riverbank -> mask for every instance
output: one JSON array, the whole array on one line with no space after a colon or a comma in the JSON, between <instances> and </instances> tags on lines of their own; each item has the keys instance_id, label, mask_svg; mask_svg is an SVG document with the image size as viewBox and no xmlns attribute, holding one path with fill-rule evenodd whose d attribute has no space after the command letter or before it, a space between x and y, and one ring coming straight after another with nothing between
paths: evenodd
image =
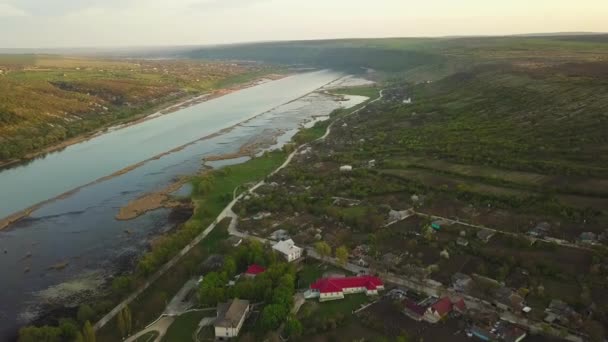
<instances>
[{"instance_id":1,"label":"riverbank","mask_svg":"<svg viewBox=\"0 0 608 342\"><path fill-rule=\"evenodd\" d=\"M56 147L55 149L40 153L32 158L37 158L46 153L57 151L70 145L87 141L108 132L110 130L122 129L131 126L156 118L163 115L167 115L182 109L230 94L234 92L256 86L266 82L281 79L290 76L287 74L271 74L246 83L241 84L218 90L211 94L207 94L204 99L199 96L198 100L190 99L179 103L168 106L164 105L164 113L156 112L145 117L134 120L127 124L113 126L88 136L84 136ZM128 173L152 160L157 160L169 154L180 151L189 146L195 143L216 137L230 131L239 125L245 123L254 118L241 122L180 146L124 168L111 174L85 184L54 197L38 203L25 209L0 219L0 230L4 229L16 222L28 216L33 212L45 205L67 197L75 193L81 189L113 178Z\"/></svg>"},{"instance_id":2,"label":"riverbank","mask_svg":"<svg viewBox=\"0 0 608 342\"><path fill-rule=\"evenodd\" d=\"M113 130L120 129L134 125L165 115L208 101L230 94L234 92L259 85L269 81L279 80L292 74L289 73L279 74L271 73L241 83L212 91L208 93L200 94L190 94L175 99L169 100L159 104L152 109L144 111L137 115L99 127L91 132L85 133L72 138L67 139L61 142L47 147L35 152L29 153L22 158L3 161L0 161L0 170L26 163L34 159L40 158L47 154L59 151L76 144L84 142ZM0 222L0 230L2 226Z\"/></svg>"}]
</instances>

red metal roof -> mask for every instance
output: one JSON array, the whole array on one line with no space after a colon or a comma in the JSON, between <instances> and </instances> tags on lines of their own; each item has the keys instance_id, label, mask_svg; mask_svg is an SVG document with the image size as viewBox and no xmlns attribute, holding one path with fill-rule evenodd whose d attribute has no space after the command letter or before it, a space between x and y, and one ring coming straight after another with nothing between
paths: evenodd
<instances>
[{"instance_id":1,"label":"red metal roof","mask_svg":"<svg viewBox=\"0 0 608 342\"><path fill-rule=\"evenodd\" d=\"M254 275L256 275L265 272L265 268L261 266L256 264L253 264L249 266L245 273L247 274Z\"/></svg>"},{"instance_id":2,"label":"red metal roof","mask_svg":"<svg viewBox=\"0 0 608 342\"><path fill-rule=\"evenodd\" d=\"M312 289L318 290L321 293L340 292L347 288L353 288L364 287L369 290L376 290L378 286L383 286L383 282L377 277L369 276L361 276L359 277L328 278L323 278L318 280L309 287Z\"/></svg>"},{"instance_id":3,"label":"red metal roof","mask_svg":"<svg viewBox=\"0 0 608 342\"><path fill-rule=\"evenodd\" d=\"M431 310L432 309L437 312L440 316L443 316L451 311L452 307L452 305L451 301L448 297L444 297L431 306Z\"/></svg>"},{"instance_id":4,"label":"red metal roof","mask_svg":"<svg viewBox=\"0 0 608 342\"><path fill-rule=\"evenodd\" d=\"M453 304L454 308L455 308L462 312L463 311L466 309L466 305L463 299L462 298L460 299L454 303Z\"/></svg>"}]
</instances>

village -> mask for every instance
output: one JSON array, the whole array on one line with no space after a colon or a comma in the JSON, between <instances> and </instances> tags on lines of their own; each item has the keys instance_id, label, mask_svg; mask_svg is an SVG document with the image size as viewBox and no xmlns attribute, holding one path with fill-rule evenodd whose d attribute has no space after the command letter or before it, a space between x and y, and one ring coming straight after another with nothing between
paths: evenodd
<instances>
[{"instance_id":1,"label":"village","mask_svg":"<svg viewBox=\"0 0 608 342\"><path fill-rule=\"evenodd\" d=\"M297 147L285 146L290 153L286 161L261 182L240 185L242 192L233 191L233 200L198 240L203 239L212 229L223 231L227 237L218 251L197 268L197 273L170 302L162 315L145 329L129 337L127 341L179 340L174 336L190 336L194 341L229 340L381 341L386 340L411 341L596 341L604 332L597 322L605 312L599 285L608 272L604 243L608 233L594 226L588 231L573 233L570 222L548 215L530 215L493 207L494 199L481 202L474 197L463 199L446 196L444 186L439 193L430 188L413 187L401 178L401 166L375 150L376 140L384 133L362 130L363 119L377 112L371 104L409 106L413 103L402 86L381 90L377 99L323 127L323 134ZM584 276L579 270L590 270Z\"/></svg>"}]
</instances>

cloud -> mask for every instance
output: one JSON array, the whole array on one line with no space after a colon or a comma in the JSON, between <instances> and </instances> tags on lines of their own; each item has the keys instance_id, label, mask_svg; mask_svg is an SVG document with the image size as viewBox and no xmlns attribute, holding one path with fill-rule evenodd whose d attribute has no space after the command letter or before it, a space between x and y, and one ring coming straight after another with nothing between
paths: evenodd
<instances>
[{"instance_id":1,"label":"cloud","mask_svg":"<svg viewBox=\"0 0 608 342\"><path fill-rule=\"evenodd\" d=\"M21 17L26 16L29 14L27 12L10 4L2 3L0 3L0 17Z\"/></svg>"},{"instance_id":2,"label":"cloud","mask_svg":"<svg viewBox=\"0 0 608 342\"><path fill-rule=\"evenodd\" d=\"M234 9L241 9L251 7L261 3L269 2L271 0L206 0L202 1L198 1L191 4L190 7L191 9L206 10L211 11L215 10Z\"/></svg>"},{"instance_id":3,"label":"cloud","mask_svg":"<svg viewBox=\"0 0 608 342\"><path fill-rule=\"evenodd\" d=\"M89 8L119 8L125 6L133 0L51 0L5 0L9 6L22 12L37 16L60 16L88 9Z\"/></svg>"}]
</instances>

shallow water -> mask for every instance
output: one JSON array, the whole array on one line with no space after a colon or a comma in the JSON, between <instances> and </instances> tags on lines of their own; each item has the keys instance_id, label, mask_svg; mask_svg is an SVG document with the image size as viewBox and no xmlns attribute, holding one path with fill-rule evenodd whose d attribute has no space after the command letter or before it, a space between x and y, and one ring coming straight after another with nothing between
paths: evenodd
<instances>
[{"instance_id":1,"label":"shallow water","mask_svg":"<svg viewBox=\"0 0 608 342\"><path fill-rule=\"evenodd\" d=\"M112 274L145 251L149 240L158 234L172 228L168 221L169 209L158 209L131 221L118 221L113 218L120 208L145 193L164 188L180 176L196 173L201 167L204 156L233 153L257 136L265 136L269 131L282 132L273 148L279 148L293 136L301 125L317 116L327 115L340 106L350 107L364 101L364 97L349 97L345 103L337 103L333 97L317 93L302 96L341 76L333 72L323 71L295 76L261 85L136 125L115 131L36 161L21 168L22 172L8 170L0 173L3 185L13 190L1 193L3 211L8 212L4 206L20 187L24 197L9 207L18 208L30 205L128 166L235 124L238 119L241 123L232 129L209 139L198 141L180 150L149 161L134 170L113 178L86 186L70 196L50 202L34 212L28 217L0 232L0 340L4 341L18 326L43 313L47 304L65 303L73 292L56 290L61 283L95 284L99 282L83 279L83 274ZM247 157L211 162L207 166L217 167L246 161ZM72 166L64 175L58 169L53 172L42 172L47 168L61 168L61 161L66 161L64 168ZM53 265L64 262L68 265L61 271L48 269ZM85 159L67 161L69 156ZM7 181L21 182L19 187ZM48 295L61 293L59 298Z\"/></svg>"}]
</instances>

